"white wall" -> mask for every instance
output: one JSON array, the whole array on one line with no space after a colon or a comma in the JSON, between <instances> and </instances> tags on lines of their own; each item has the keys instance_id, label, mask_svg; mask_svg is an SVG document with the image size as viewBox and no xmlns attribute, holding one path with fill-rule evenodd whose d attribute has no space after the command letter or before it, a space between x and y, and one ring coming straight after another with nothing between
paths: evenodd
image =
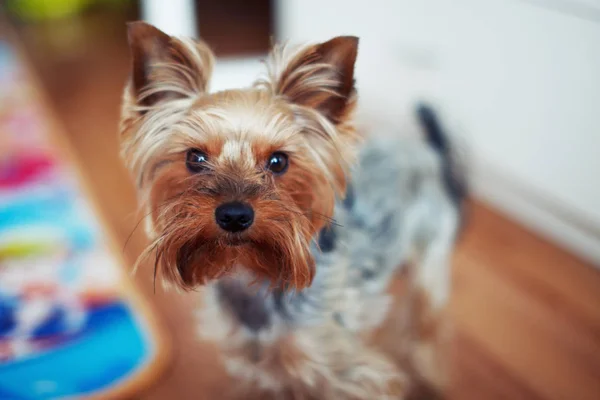
<instances>
[{"instance_id":1,"label":"white wall","mask_svg":"<svg viewBox=\"0 0 600 400\"><path fill-rule=\"evenodd\" d=\"M323 40L337 34L353 34L361 37L357 76L364 109L390 120L405 118L415 100L433 99L450 122L455 131L466 138L473 157L476 191L483 198L541 232L600 264L600 158L596 155L600 148L600 17L600 7L591 0L503 0L418 0L380 0L360 1L338 0L280 0L278 4L277 37L294 41Z\"/></svg>"},{"instance_id":2,"label":"white wall","mask_svg":"<svg viewBox=\"0 0 600 400\"><path fill-rule=\"evenodd\" d=\"M196 37L198 33L197 26L195 0L168 0L168 2L164 0L140 0L141 18L145 21L155 26L170 35L177 36L185 36Z\"/></svg>"}]
</instances>

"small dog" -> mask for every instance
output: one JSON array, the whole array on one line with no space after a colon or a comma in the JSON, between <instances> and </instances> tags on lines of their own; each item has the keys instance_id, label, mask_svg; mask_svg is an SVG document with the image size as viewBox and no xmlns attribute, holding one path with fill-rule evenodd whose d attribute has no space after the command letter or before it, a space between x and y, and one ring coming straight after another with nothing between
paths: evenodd
<instances>
[{"instance_id":1,"label":"small dog","mask_svg":"<svg viewBox=\"0 0 600 400\"><path fill-rule=\"evenodd\" d=\"M464 186L433 112L425 107L418 111L430 142L361 140L352 118L357 99L353 73L359 39L348 36L292 50L287 46L273 50L267 77L250 88L209 93L208 86L214 55L203 42L171 37L150 25L136 21L127 26L133 61L132 73L124 93L120 131L122 155L135 180L151 243L141 259L155 255L155 266L166 284L186 291L204 285L200 328L203 336L215 340L221 348L228 371L236 377L241 395L264 398L363 399L407 398L419 380L438 388L443 382L437 347L441 337L440 320L449 292L449 260L460 223ZM392 301L386 291L397 271L411 271L406 310L388 313ZM383 340L376 332L384 329Z\"/></svg>"}]
</instances>

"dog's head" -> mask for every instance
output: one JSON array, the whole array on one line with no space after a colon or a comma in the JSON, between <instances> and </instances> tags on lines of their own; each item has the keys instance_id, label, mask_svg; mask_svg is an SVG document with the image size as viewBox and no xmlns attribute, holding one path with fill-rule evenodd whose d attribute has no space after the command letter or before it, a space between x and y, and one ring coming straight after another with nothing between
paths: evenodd
<instances>
[{"instance_id":1,"label":"dog's head","mask_svg":"<svg viewBox=\"0 0 600 400\"><path fill-rule=\"evenodd\" d=\"M174 38L145 23L135 22L127 26L133 61L130 80L125 89L120 130L122 155L135 179L151 242L146 254L155 254L158 267L166 281L184 288L190 288L221 276L235 267L247 268L257 276L285 286L300 289L310 284L314 274L314 261L308 248L312 238L332 216L335 197L344 193L347 168L353 156L357 136L350 122L355 103L354 70L358 40L354 37L337 37L327 42L302 48L292 52L284 48L274 50L266 78L249 88L208 93L208 85L213 65L213 54L202 41Z\"/></svg>"}]
</instances>

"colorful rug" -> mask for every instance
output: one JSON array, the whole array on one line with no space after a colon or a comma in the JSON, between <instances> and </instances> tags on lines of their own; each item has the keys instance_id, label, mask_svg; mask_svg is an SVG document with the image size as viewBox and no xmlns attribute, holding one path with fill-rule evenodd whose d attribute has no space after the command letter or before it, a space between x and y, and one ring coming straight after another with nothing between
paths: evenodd
<instances>
[{"instance_id":1,"label":"colorful rug","mask_svg":"<svg viewBox=\"0 0 600 400\"><path fill-rule=\"evenodd\" d=\"M125 283L117 260L112 256L95 214L81 190L72 168L52 144L42 109L15 53L7 43L0 41L0 158L0 400L43 399L96 395L106 399L111 391L128 386L154 363L159 350L150 326L130 300L132 288Z\"/></svg>"}]
</instances>

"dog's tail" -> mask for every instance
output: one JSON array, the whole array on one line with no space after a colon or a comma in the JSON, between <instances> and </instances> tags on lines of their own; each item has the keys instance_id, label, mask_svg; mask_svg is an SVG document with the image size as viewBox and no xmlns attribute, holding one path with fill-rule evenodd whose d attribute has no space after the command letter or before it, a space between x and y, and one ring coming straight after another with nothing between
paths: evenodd
<instances>
[{"instance_id":1,"label":"dog's tail","mask_svg":"<svg viewBox=\"0 0 600 400\"><path fill-rule=\"evenodd\" d=\"M447 134L441 125L438 117L432 107L425 104L419 104L416 111L417 117L421 126L424 131L426 140L429 144L439 155L441 159L443 182L450 197L461 212L468 194L467 180L463 166L459 162L457 155Z\"/></svg>"}]
</instances>

